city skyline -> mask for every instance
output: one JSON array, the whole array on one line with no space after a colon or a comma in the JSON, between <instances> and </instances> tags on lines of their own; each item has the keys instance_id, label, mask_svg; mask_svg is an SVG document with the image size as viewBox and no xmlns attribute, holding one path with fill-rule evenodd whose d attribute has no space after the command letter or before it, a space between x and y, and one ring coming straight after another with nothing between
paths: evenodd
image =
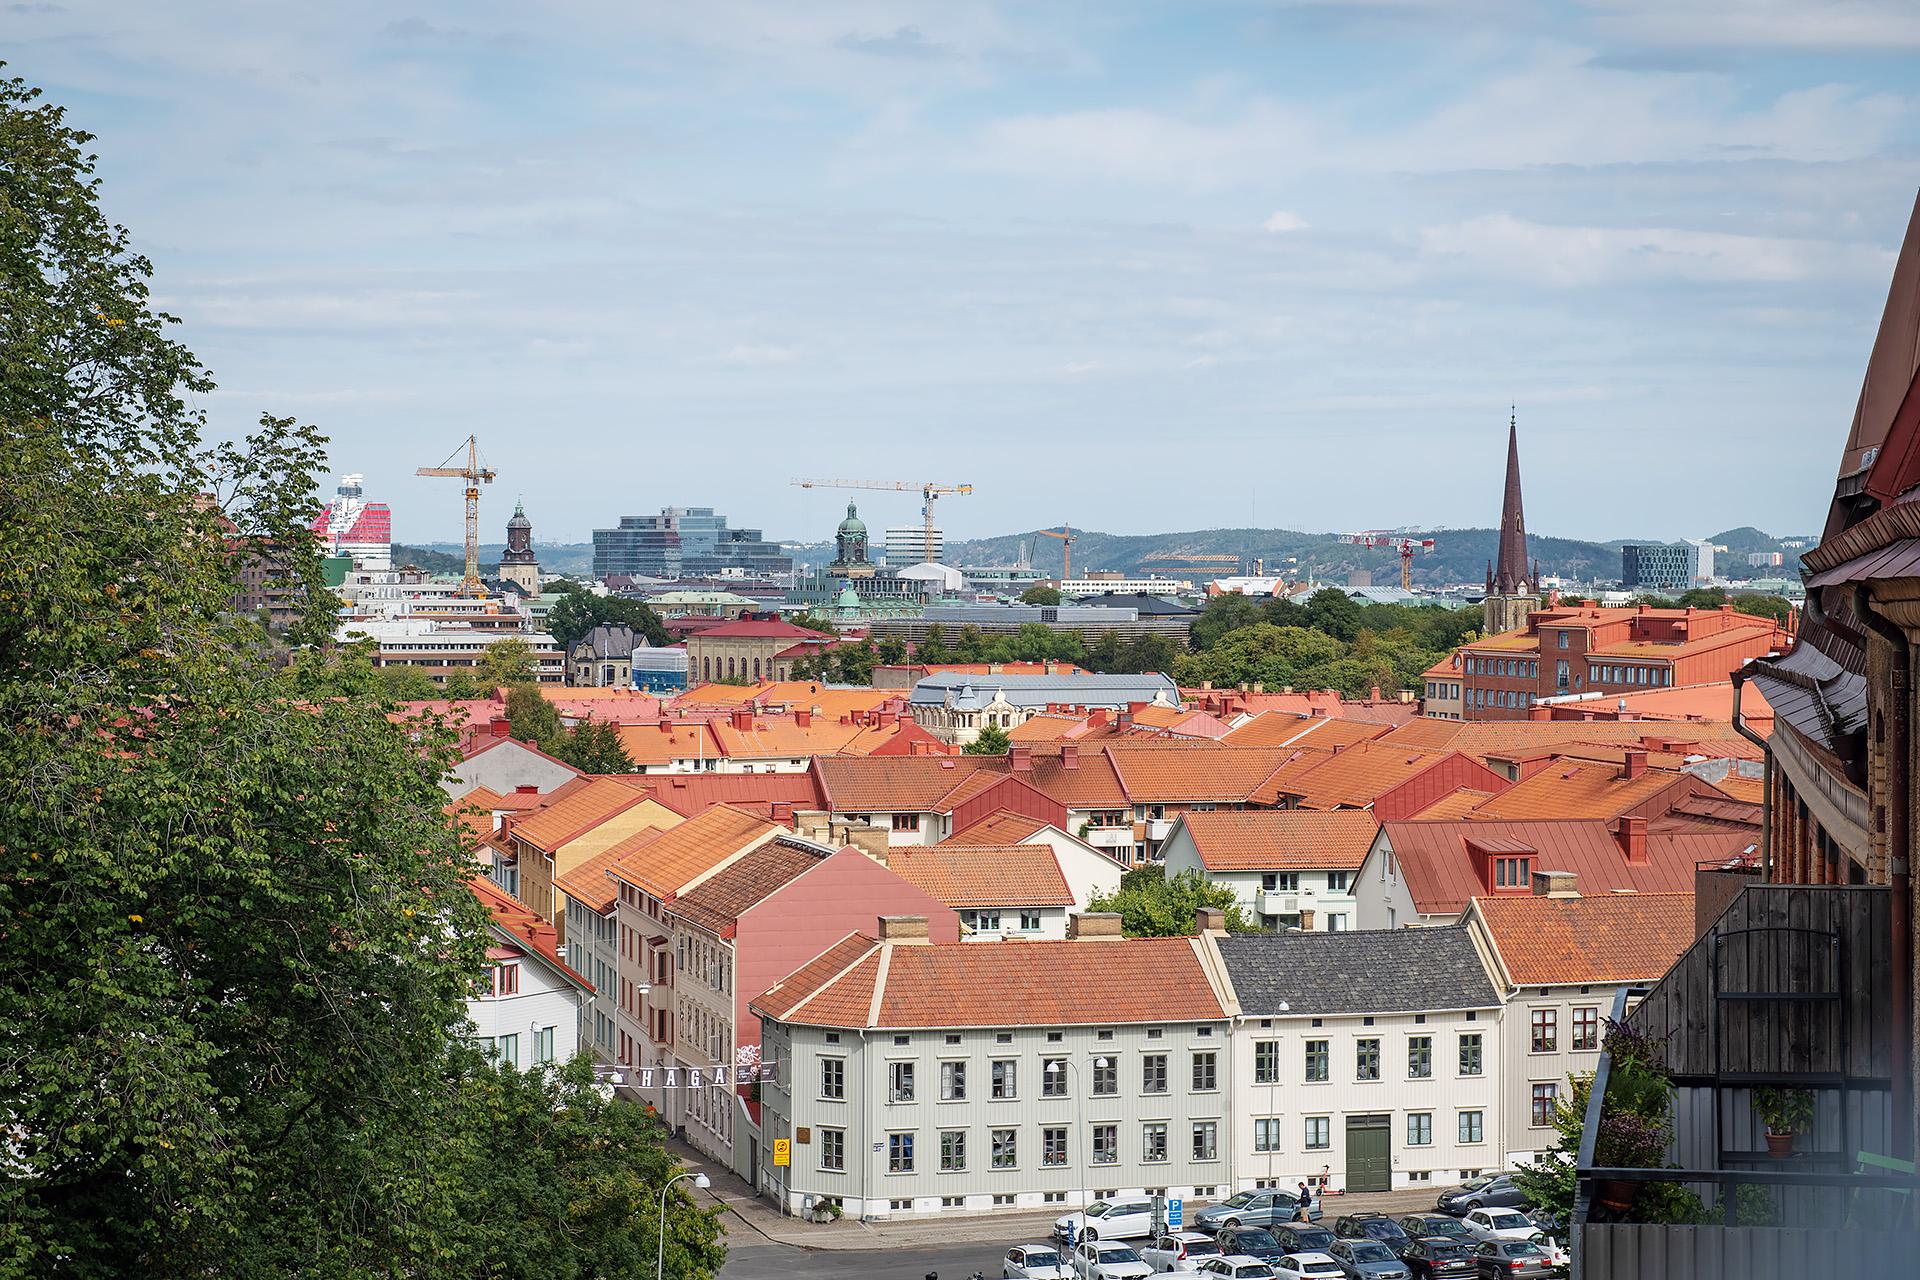
<instances>
[{"instance_id":1,"label":"city skyline","mask_svg":"<svg viewBox=\"0 0 1920 1280\"><path fill-rule=\"evenodd\" d=\"M940 512L954 540L1058 521L1120 533L1242 525L1322 530L1408 524L1485 527L1499 499L1487 486L1512 402L1540 530L1567 537L1679 536L1754 522L1777 533L1820 523L1806 474L1828 474L1835 405L1851 402L1913 185L1912 65L1920 20L1895 4L1410 3L1062 7L1038 14L921 2L557 11L353 7L238 21L209 7L11 5L8 71L41 86L98 140L108 211L156 263L156 295L221 383L202 403L223 435L270 411L317 422L333 438L332 471L359 471L419 542L451 537L458 514L437 485L411 476L475 430L499 476L482 515L496 529L522 494L543 541L585 542L592 527L667 505L713 505L785 539L825 536L842 501L787 485L812 472L976 484ZM1176 447L1193 457L1196 482L1126 501ZM877 527L911 522L915 501L861 503Z\"/></svg>"}]
</instances>

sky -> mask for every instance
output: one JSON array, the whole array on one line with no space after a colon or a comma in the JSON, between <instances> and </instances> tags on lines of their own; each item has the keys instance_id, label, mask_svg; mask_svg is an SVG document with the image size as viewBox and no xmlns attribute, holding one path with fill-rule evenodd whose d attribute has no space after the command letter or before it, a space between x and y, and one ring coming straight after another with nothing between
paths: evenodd
<instances>
[{"instance_id":1,"label":"sky","mask_svg":"<svg viewBox=\"0 0 1920 1280\"><path fill-rule=\"evenodd\" d=\"M704 504L779 538L827 538L851 495L874 527L917 521L918 495L796 489L798 476L972 484L939 512L951 538L1055 525L1128 533L1256 524L1314 531L1497 524L1508 408L1517 413L1530 528L1558 536L1682 538L1749 523L1782 534L1818 528L1920 172L1920 7L1907 0L1274 0L986 4L960 0L281 4L102 1L0 4L0 58L96 136L104 206L155 262L155 295L220 384L203 402L215 434L237 434L267 411L315 422L331 437L335 470L363 472L403 541L458 539L458 484L413 477L474 434L499 477L482 502L488 541L522 496L539 541L579 541L625 514Z\"/></svg>"}]
</instances>

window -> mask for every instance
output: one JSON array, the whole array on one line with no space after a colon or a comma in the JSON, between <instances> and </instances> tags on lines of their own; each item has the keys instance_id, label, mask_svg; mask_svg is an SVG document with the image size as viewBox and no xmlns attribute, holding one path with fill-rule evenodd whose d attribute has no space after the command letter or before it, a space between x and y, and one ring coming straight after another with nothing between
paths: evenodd
<instances>
[{"instance_id":1,"label":"window","mask_svg":"<svg viewBox=\"0 0 1920 1280\"><path fill-rule=\"evenodd\" d=\"M1167 1056L1163 1054L1149 1054L1142 1057L1142 1092L1149 1094L1163 1094L1168 1092L1167 1065Z\"/></svg>"},{"instance_id":2,"label":"window","mask_svg":"<svg viewBox=\"0 0 1920 1280\"><path fill-rule=\"evenodd\" d=\"M1118 1126L1114 1124L1100 1124L1092 1127L1092 1152L1091 1159L1093 1164L1115 1164L1118 1160Z\"/></svg>"},{"instance_id":3,"label":"window","mask_svg":"<svg viewBox=\"0 0 1920 1280\"><path fill-rule=\"evenodd\" d=\"M1294 872L1265 873L1262 878L1262 889L1286 893L1298 892L1299 887L1299 872Z\"/></svg>"},{"instance_id":4,"label":"window","mask_svg":"<svg viewBox=\"0 0 1920 1280\"><path fill-rule=\"evenodd\" d=\"M920 830L920 816L916 813L896 813L891 815L890 826L893 832L916 832Z\"/></svg>"},{"instance_id":5,"label":"window","mask_svg":"<svg viewBox=\"0 0 1920 1280\"><path fill-rule=\"evenodd\" d=\"M1463 1076L1480 1076L1483 1072L1483 1037L1480 1032L1460 1034L1458 1055L1459 1067L1459 1074Z\"/></svg>"},{"instance_id":6,"label":"window","mask_svg":"<svg viewBox=\"0 0 1920 1280\"><path fill-rule=\"evenodd\" d=\"M844 1058L822 1058L820 1062L821 1068L821 1095L823 1099L844 1100Z\"/></svg>"},{"instance_id":7,"label":"window","mask_svg":"<svg viewBox=\"0 0 1920 1280\"><path fill-rule=\"evenodd\" d=\"M913 1100L915 1095L915 1064L910 1062L896 1062L891 1064L891 1090L890 1097L892 1102L908 1102Z\"/></svg>"},{"instance_id":8,"label":"window","mask_svg":"<svg viewBox=\"0 0 1920 1280\"><path fill-rule=\"evenodd\" d=\"M1431 1145L1433 1141L1432 1118L1431 1113L1409 1113L1407 1120L1407 1143L1411 1146Z\"/></svg>"},{"instance_id":9,"label":"window","mask_svg":"<svg viewBox=\"0 0 1920 1280\"><path fill-rule=\"evenodd\" d=\"M945 1061L940 1064L941 1070L940 1096L942 1101L951 1101L964 1100L966 1096L966 1063L959 1061Z\"/></svg>"},{"instance_id":10,"label":"window","mask_svg":"<svg viewBox=\"0 0 1920 1280\"><path fill-rule=\"evenodd\" d=\"M1218 1122L1209 1120L1196 1122L1192 1126L1192 1159L1196 1161L1211 1161L1218 1158L1217 1146Z\"/></svg>"},{"instance_id":11,"label":"window","mask_svg":"<svg viewBox=\"0 0 1920 1280\"><path fill-rule=\"evenodd\" d=\"M1323 1116L1317 1117L1306 1117L1304 1123L1304 1144L1307 1150L1324 1150L1330 1148L1330 1118Z\"/></svg>"},{"instance_id":12,"label":"window","mask_svg":"<svg viewBox=\"0 0 1920 1280\"><path fill-rule=\"evenodd\" d=\"M893 1133L888 1136L888 1167L890 1173L911 1173L914 1169L914 1133Z\"/></svg>"},{"instance_id":13,"label":"window","mask_svg":"<svg viewBox=\"0 0 1920 1280\"><path fill-rule=\"evenodd\" d=\"M1575 1007L1572 1016L1572 1039L1571 1048L1576 1051L1596 1050L1599 1046L1598 1013L1597 1007Z\"/></svg>"},{"instance_id":14,"label":"window","mask_svg":"<svg viewBox=\"0 0 1920 1280\"><path fill-rule=\"evenodd\" d=\"M1099 1096L1116 1095L1118 1090L1118 1066L1117 1059L1112 1057L1100 1057L1093 1060L1092 1067L1092 1094Z\"/></svg>"},{"instance_id":15,"label":"window","mask_svg":"<svg viewBox=\"0 0 1920 1280\"><path fill-rule=\"evenodd\" d=\"M1192 1055L1192 1089L1196 1092L1210 1092L1217 1089L1217 1053L1210 1052L1197 1052Z\"/></svg>"},{"instance_id":16,"label":"window","mask_svg":"<svg viewBox=\"0 0 1920 1280\"><path fill-rule=\"evenodd\" d=\"M1334 893L1344 893L1348 890L1350 879L1350 873L1346 871L1333 871L1328 873L1328 891Z\"/></svg>"},{"instance_id":17,"label":"window","mask_svg":"<svg viewBox=\"0 0 1920 1280\"><path fill-rule=\"evenodd\" d=\"M1570 667L1567 660L1561 659L1556 662L1556 687L1562 691L1569 687Z\"/></svg>"},{"instance_id":18,"label":"window","mask_svg":"<svg viewBox=\"0 0 1920 1280\"><path fill-rule=\"evenodd\" d=\"M1364 1038L1356 1041L1356 1079L1363 1081L1380 1080L1381 1063L1380 1040L1376 1038Z\"/></svg>"},{"instance_id":19,"label":"window","mask_svg":"<svg viewBox=\"0 0 1920 1280\"><path fill-rule=\"evenodd\" d=\"M1280 1120L1276 1117L1255 1118L1254 1127L1254 1149L1258 1152L1274 1152L1280 1150Z\"/></svg>"},{"instance_id":20,"label":"window","mask_svg":"<svg viewBox=\"0 0 1920 1280\"><path fill-rule=\"evenodd\" d=\"M1019 928L1023 931L1039 931L1042 927L1042 912L1036 909L1022 909L1019 914Z\"/></svg>"},{"instance_id":21,"label":"window","mask_svg":"<svg viewBox=\"0 0 1920 1280\"><path fill-rule=\"evenodd\" d=\"M1526 858L1494 858L1495 878L1496 888L1509 888L1514 889L1531 887L1531 860Z\"/></svg>"},{"instance_id":22,"label":"window","mask_svg":"<svg viewBox=\"0 0 1920 1280\"><path fill-rule=\"evenodd\" d=\"M991 1157L993 1169L1010 1169L1015 1167L1017 1162L1017 1130L1008 1128L991 1130Z\"/></svg>"},{"instance_id":23,"label":"window","mask_svg":"<svg viewBox=\"0 0 1920 1280\"><path fill-rule=\"evenodd\" d=\"M821 1169L831 1171L845 1171L845 1133L842 1129L823 1128L819 1131L819 1160Z\"/></svg>"},{"instance_id":24,"label":"window","mask_svg":"<svg viewBox=\"0 0 1920 1280\"><path fill-rule=\"evenodd\" d=\"M1043 1165L1052 1166L1061 1166L1067 1163L1068 1130L1064 1127L1046 1127L1042 1129L1043 1151Z\"/></svg>"},{"instance_id":25,"label":"window","mask_svg":"<svg viewBox=\"0 0 1920 1280\"><path fill-rule=\"evenodd\" d=\"M1468 1144L1479 1143L1484 1140L1483 1121L1483 1112L1479 1110L1464 1110L1459 1113L1458 1122L1459 1142Z\"/></svg>"},{"instance_id":26,"label":"window","mask_svg":"<svg viewBox=\"0 0 1920 1280\"><path fill-rule=\"evenodd\" d=\"M1042 1063L1041 1084L1041 1097L1066 1097L1069 1090L1068 1070L1063 1059L1057 1058L1045 1058Z\"/></svg>"},{"instance_id":27,"label":"window","mask_svg":"<svg viewBox=\"0 0 1920 1280\"><path fill-rule=\"evenodd\" d=\"M1012 1099L1017 1097L1017 1062L1013 1060L995 1060L990 1065L990 1092L993 1099Z\"/></svg>"},{"instance_id":28,"label":"window","mask_svg":"<svg viewBox=\"0 0 1920 1280\"><path fill-rule=\"evenodd\" d=\"M534 1032L534 1062L539 1063L550 1063L554 1061L556 1027L545 1027Z\"/></svg>"},{"instance_id":29,"label":"window","mask_svg":"<svg viewBox=\"0 0 1920 1280\"><path fill-rule=\"evenodd\" d=\"M491 996L496 997L515 995L519 990L519 963L496 964L491 971Z\"/></svg>"},{"instance_id":30,"label":"window","mask_svg":"<svg viewBox=\"0 0 1920 1280\"><path fill-rule=\"evenodd\" d=\"M966 1167L966 1134L964 1130L943 1130L940 1135L940 1169L944 1172L964 1171Z\"/></svg>"},{"instance_id":31,"label":"window","mask_svg":"<svg viewBox=\"0 0 1920 1280\"><path fill-rule=\"evenodd\" d=\"M1533 1083L1531 1090L1531 1108L1530 1123L1532 1127L1548 1127L1552 1121L1558 1090L1556 1082Z\"/></svg>"},{"instance_id":32,"label":"window","mask_svg":"<svg viewBox=\"0 0 1920 1280\"><path fill-rule=\"evenodd\" d=\"M1144 1123L1142 1131L1143 1135L1142 1160L1148 1163L1158 1163L1168 1161L1168 1127L1164 1122Z\"/></svg>"},{"instance_id":33,"label":"window","mask_svg":"<svg viewBox=\"0 0 1920 1280\"><path fill-rule=\"evenodd\" d=\"M1327 1082L1330 1078L1330 1062L1329 1041L1324 1039L1305 1041L1305 1079L1309 1082Z\"/></svg>"},{"instance_id":34,"label":"window","mask_svg":"<svg viewBox=\"0 0 1920 1280\"><path fill-rule=\"evenodd\" d=\"M1413 1036L1408 1041L1408 1077L1412 1079L1421 1079L1430 1078L1432 1074L1432 1038L1428 1036Z\"/></svg>"},{"instance_id":35,"label":"window","mask_svg":"<svg viewBox=\"0 0 1920 1280\"><path fill-rule=\"evenodd\" d=\"M493 1040L493 1050L497 1059L515 1067L519 1066L518 1042L519 1038L518 1034L501 1035Z\"/></svg>"},{"instance_id":36,"label":"window","mask_svg":"<svg viewBox=\"0 0 1920 1280\"><path fill-rule=\"evenodd\" d=\"M1535 1008L1530 1011L1530 1039L1531 1053L1553 1052L1557 1046L1557 1010L1550 1008Z\"/></svg>"},{"instance_id":37,"label":"window","mask_svg":"<svg viewBox=\"0 0 1920 1280\"><path fill-rule=\"evenodd\" d=\"M962 922L969 929L976 932L996 932L1001 930L1001 913L996 910L965 910L960 913Z\"/></svg>"},{"instance_id":38,"label":"window","mask_svg":"<svg viewBox=\"0 0 1920 1280\"><path fill-rule=\"evenodd\" d=\"M1570 632L1565 630L1561 630L1557 632L1557 642L1558 648L1563 649L1569 648L1570 642Z\"/></svg>"},{"instance_id":39,"label":"window","mask_svg":"<svg viewBox=\"0 0 1920 1280\"><path fill-rule=\"evenodd\" d=\"M1254 1084L1274 1084L1278 1082L1279 1072L1279 1045L1277 1041L1258 1041L1254 1048Z\"/></svg>"}]
</instances>

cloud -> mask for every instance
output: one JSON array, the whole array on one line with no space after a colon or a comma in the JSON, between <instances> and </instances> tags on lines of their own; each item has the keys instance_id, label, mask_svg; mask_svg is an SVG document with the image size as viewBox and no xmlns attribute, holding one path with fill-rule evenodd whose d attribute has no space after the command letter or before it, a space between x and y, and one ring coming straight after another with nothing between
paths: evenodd
<instances>
[{"instance_id":1,"label":"cloud","mask_svg":"<svg viewBox=\"0 0 1920 1280\"><path fill-rule=\"evenodd\" d=\"M797 347L766 344L740 344L732 347L720 356L721 363L736 366L770 366L790 364L799 358L800 351Z\"/></svg>"},{"instance_id":2,"label":"cloud","mask_svg":"<svg viewBox=\"0 0 1920 1280\"><path fill-rule=\"evenodd\" d=\"M838 47L852 52L887 58L901 58L917 60L941 60L954 56L956 52L952 45L929 41L917 27L904 26L885 36L862 36L850 34L838 41Z\"/></svg>"},{"instance_id":3,"label":"cloud","mask_svg":"<svg viewBox=\"0 0 1920 1280\"><path fill-rule=\"evenodd\" d=\"M1920 47L1920 11L1908 0L1585 0L1598 31L1648 43L1711 47L1886 51Z\"/></svg>"},{"instance_id":4,"label":"cloud","mask_svg":"<svg viewBox=\"0 0 1920 1280\"><path fill-rule=\"evenodd\" d=\"M1279 210L1270 215L1262 224L1262 228L1265 232L1280 234L1308 228L1310 224L1305 219L1294 213L1284 210Z\"/></svg>"}]
</instances>

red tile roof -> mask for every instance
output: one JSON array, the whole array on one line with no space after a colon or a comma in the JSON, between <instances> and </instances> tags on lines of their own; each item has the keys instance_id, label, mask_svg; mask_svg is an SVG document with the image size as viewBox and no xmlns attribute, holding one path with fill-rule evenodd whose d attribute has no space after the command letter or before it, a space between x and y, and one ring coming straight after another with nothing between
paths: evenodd
<instances>
[{"instance_id":1,"label":"red tile roof","mask_svg":"<svg viewBox=\"0 0 1920 1280\"><path fill-rule=\"evenodd\" d=\"M1463 818L1475 807L1495 792L1462 787L1453 791L1435 801L1426 808L1406 816L1425 821L1433 821Z\"/></svg>"},{"instance_id":2,"label":"red tile roof","mask_svg":"<svg viewBox=\"0 0 1920 1280\"><path fill-rule=\"evenodd\" d=\"M1513 753L1572 743L1620 743L1644 746L1644 738L1651 736L1666 740L1706 743L1739 738L1730 723L1710 721L1689 722L1682 726L1634 721L1450 721L1432 718L1422 718L1396 728L1377 741L1383 744L1414 746L1432 750L1455 750L1478 759L1510 758Z\"/></svg>"},{"instance_id":3,"label":"red tile roof","mask_svg":"<svg viewBox=\"0 0 1920 1280\"><path fill-rule=\"evenodd\" d=\"M1711 785L1737 800L1755 804L1763 802L1765 788L1763 779L1746 777L1730 773Z\"/></svg>"},{"instance_id":4,"label":"red tile roof","mask_svg":"<svg viewBox=\"0 0 1920 1280\"><path fill-rule=\"evenodd\" d=\"M520 951L537 955L546 963L589 993L595 990L589 981L559 958L557 932L554 926L526 907L491 881L483 877L476 877L468 881L469 887L489 913L491 926L495 933Z\"/></svg>"},{"instance_id":5,"label":"red tile roof","mask_svg":"<svg viewBox=\"0 0 1920 1280\"><path fill-rule=\"evenodd\" d=\"M1203 865L1211 871L1354 870L1362 864L1380 826L1369 811L1252 810L1248 811L1191 811L1180 819L1193 839Z\"/></svg>"},{"instance_id":6,"label":"red tile roof","mask_svg":"<svg viewBox=\"0 0 1920 1280\"><path fill-rule=\"evenodd\" d=\"M1113 761L1128 800L1135 804L1176 803L1246 803L1265 798L1266 784L1298 758L1299 750L1293 747L1198 744L1114 743L1105 749Z\"/></svg>"},{"instance_id":7,"label":"red tile roof","mask_svg":"<svg viewBox=\"0 0 1920 1280\"><path fill-rule=\"evenodd\" d=\"M1531 894L1475 898L1474 906L1493 941L1510 981L1517 986L1643 982L1660 979L1695 940L1694 894L1690 891L1550 898Z\"/></svg>"},{"instance_id":8,"label":"red tile roof","mask_svg":"<svg viewBox=\"0 0 1920 1280\"><path fill-rule=\"evenodd\" d=\"M705 721L674 721L663 720L650 724L620 724L616 729L622 748L636 767L665 767L680 759L718 759L725 756L712 724Z\"/></svg>"},{"instance_id":9,"label":"red tile roof","mask_svg":"<svg viewBox=\"0 0 1920 1280\"><path fill-rule=\"evenodd\" d=\"M754 1009L775 1020L813 1025L878 1028L1059 1026L1212 1021L1226 1016L1193 938L1096 939L1058 941L931 944L878 943L854 934L752 1002Z\"/></svg>"},{"instance_id":10,"label":"red tile roof","mask_svg":"<svg viewBox=\"0 0 1920 1280\"><path fill-rule=\"evenodd\" d=\"M613 875L660 899L668 901L745 850L773 838L784 828L728 805L718 805L664 831L636 848L633 836L611 847L623 856L612 868Z\"/></svg>"},{"instance_id":11,"label":"red tile roof","mask_svg":"<svg viewBox=\"0 0 1920 1280\"><path fill-rule=\"evenodd\" d=\"M1322 809L1366 806L1383 793L1444 759L1442 753L1393 744L1389 738L1363 742L1343 750L1288 780L1283 791L1298 798L1299 807Z\"/></svg>"},{"instance_id":12,"label":"red tile roof","mask_svg":"<svg viewBox=\"0 0 1920 1280\"><path fill-rule=\"evenodd\" d=\"M1073 906L1076 900L1061 871L1054 851L1048 844L958 845L943 844L932 846L902 846L889 849L885 863L891 872L951 908Z\"/></svg>"}]
</instances>

